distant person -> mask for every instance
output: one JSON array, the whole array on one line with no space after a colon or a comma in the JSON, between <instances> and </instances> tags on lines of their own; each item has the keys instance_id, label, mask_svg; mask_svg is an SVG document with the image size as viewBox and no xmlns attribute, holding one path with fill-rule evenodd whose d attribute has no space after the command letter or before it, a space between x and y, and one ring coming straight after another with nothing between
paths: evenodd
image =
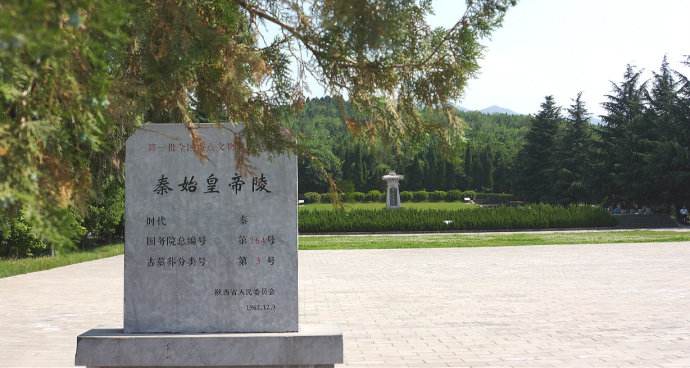
<instances>
[{"instance_id":1,"label":"distant person","mask_svg":"<svg viewBox=\"0 0 690 368\"><path fill-rule=\"evenodd\" d=\"M688 210L684 204L683 206L680 210L680 219L682 224L687 224L688 216Z\"/></svg>"}]
</instances>

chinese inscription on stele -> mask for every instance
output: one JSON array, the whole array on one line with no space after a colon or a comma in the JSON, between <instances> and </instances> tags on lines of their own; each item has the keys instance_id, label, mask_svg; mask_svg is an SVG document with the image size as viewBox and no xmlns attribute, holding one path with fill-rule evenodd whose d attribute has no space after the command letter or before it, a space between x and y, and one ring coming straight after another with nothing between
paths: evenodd
<instances>
[{"instance_id":1,"label":"chinese inscription on stele","mask_svg":"<svg viewBox=\"0 0 690 368\"><path fill-rule=\"evenodd\" d=\"M204 144L196 144L208 159L202 161L194 151L189 131L183 124L147 124L130 137L126 144L125 285L124 325L126 333L290 332L298 330L297 265L297 166L295 157L287 154L250 156L245 168L236 167L234 141L241 130L239 126L202 124L196 130Z\"/></svg>"}]
</instances>

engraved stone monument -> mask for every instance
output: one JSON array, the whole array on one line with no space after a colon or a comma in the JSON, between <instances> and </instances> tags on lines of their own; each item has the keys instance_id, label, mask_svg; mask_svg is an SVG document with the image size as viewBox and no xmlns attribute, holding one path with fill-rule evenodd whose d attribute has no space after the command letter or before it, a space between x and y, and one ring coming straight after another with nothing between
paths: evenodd
<instances>
[{"instance_id":1,"label":"engraved stone monument","mask_svg":"<svg viewBox=\"0 0 690 368\"><path fill-rule=\"evenodd\" d=\"M387 208L400 208L401 206L400 196L399 189L399 181L405 178L403 177L405 176L396 174L394 170L388 173L381 178L387 183L386 198L386 204Z\"/></svg>"},{"instance_id":2,"label":"engraved stone monument","mask_svg":"<svg viewBox=\"0 0 690 368\"><path fill-rule=\"evenodd\" d=\"M295 157L287 154L250 156L243 165L238 165L235 146L242 134L240 126L203 124L194 130L199 139L194 140L183 124L147 124L128 139L126 147L126 180L124 304L124 330L92 330L78 337L76 364L95 367L136 366L272 366L298 367L315 366L331 367L342 360L342 336L336 329L319 326L298 325L297 222L297 165Z\"/></svg>"},{"instance_id":3,"label":"engraved stone monument","mask_svg":"<svg viewBox=\"0 0 690 368\"><path fill-rule=\"evenodd\" d=\"M285 155L252 157L248 168L236 167L232 131L213 128L198 129L204 144L205 162L195 155L191 143L173 139L187 134L185 126L165 124L141 130L127 141L126 170L126 198L124 328L126 333L159 332L279 332L297 331L297 217L296 158Z\"/></svg>"}]
</instances>

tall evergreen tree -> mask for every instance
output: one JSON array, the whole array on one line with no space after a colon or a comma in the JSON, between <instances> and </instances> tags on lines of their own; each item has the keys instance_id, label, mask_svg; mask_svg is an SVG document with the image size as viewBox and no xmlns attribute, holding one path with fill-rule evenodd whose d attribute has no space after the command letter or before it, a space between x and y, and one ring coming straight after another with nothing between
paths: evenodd
<instances>
[{"instance_id":1,"label":"tall evergreen tree","mask_svg":"<svg viewBox=\"0 0 690 368\"><path fill-rule=\"evenodd\" d=\"M560 144L559 155L560 166L555 187L560 202L588 202L593 200L591 189L591 182L593 151L593 143L589 120L589 114L582 99L582 92L579 92L568 110L568 115L565 133Z\"/></svg>"},{"instance_id":2,"label":"tall evergreen tree","mask_svg":"<svg viewBox=\"0 0 690 368\"><path fill-rule=\"evenodd\" d=\"M677 116L680 127L677 136L678 141L683 148L682 152L678 155L679 157L677 164L678 172L678 177L675 181L674 194L677 202L682 202L681 205L690 205L690 190L687 189L690 187L690 94L690 77L676 71L676 75L679 81L679 85L677 99L678 108L677 109ZM690 54L684 64L690 67Z\"/></svg>"},{"instance_id":3,"label":"tall evergreen tree","mask_svg":"<svg viewBox=\"0 0 690 368\"><path fill-rule=\"evenodd\" d=\"M480 157L481 167L481 175L480 173L481 183L480 190L489 192L493 190L494 182L494 154L490 146L484 147L484 148Z\"/></svg>"},{"instance_id":4,"label":"tall evergreen tree","mask_svg":"<svg viewBox=\"0 0 690 368\"><path fill-rule=\"evenodd\" d=\"M642 147L645 148L643 168L649 180L646 180L650 188L648 195L658 204L674 204L677 200L677 194L686 190L685 186L688 182L688 169L686 165L688 161L688 147L682 140L683 123L682 112L679 90L679 83L669 65L668 60L664 57L659 71L654 74L650 91L648 97L649 105L645 121L647 129Z\"/></svg>"},{"instance_id":5,"label":"tall evergreen tree","mask_svg":"<svg viewBox=\"0 0 690 368\"><path fill-rule=\"evenodd\" d=\"M495 161L494 179L493 192L506 192L513 193L513 171L512 173L513 165L513 158L509 157L500 150L496 152Z\"/></svg>"},{"instance_id":6,"label":"tall evergreen tree","mask_svg":"<svg viewBox=\"0 0 690 368\"><path fill-rule=\"evenodd\" d=\"M644 122L646 83L640 83L640 72L628 65L624 74L623 81L619 84L612 82L612 94L606 96L607 100L602 104L607 113L603 117L604 125L601 130L602 143L598 159L602 164L599 168L599 181L598 185L611 203L629 200L645 200L649 185L642 182L646 179L646 174L639 164L644 160L640 145L646 129Z\"/></svg>"},{"instance_id":7,"label":"tall evergreen tree","mask_svg":"<svg viewBox=\"0 0 690 368\"><path fill-rule=\"evenodd\" d=\"M525 143L518 156L518 163L515 169L519 178L518 185L519 194L528 200L549 202L558 199L552 185L556 173L557 147L557 136L561 119L560 108L556 104L553 96L546 96L540 110L533 120L529 130L525 137Z\"/></svg>"},{"instance_id":8,"label":"tall evergreen tree","mask_svg":"<svg viewBox=\"0 0 690 368\"><path fill-rule=\"evenodd\" d=\"M467 144L464 157L464 166L465 182L467 189L474 188L475 183L474 168L474 159L472 148L470 144Z\"/></svg>"}]
</instances>

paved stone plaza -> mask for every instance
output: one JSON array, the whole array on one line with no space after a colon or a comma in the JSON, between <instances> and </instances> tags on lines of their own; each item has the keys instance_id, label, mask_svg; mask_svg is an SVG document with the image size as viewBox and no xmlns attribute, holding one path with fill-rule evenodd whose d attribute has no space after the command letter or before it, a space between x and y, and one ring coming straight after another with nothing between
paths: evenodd
<instances>
[{"instance_id":1,"label":"paved stone plaza","mask_svg":"<svg viewBox=\"0 0 690 368\"><path fill-rule=\"evenodd\" d=\"M657 244L580 245L454 249L372 250L360 251L300 251L300 322L336 324L344 330L346 367L690 367L690 243ZM122 326L123 257L115 257L32 274L0 279L0 366L71 366L74 358L76 335L90 328Z\"/></svg>"}]
</instances>

